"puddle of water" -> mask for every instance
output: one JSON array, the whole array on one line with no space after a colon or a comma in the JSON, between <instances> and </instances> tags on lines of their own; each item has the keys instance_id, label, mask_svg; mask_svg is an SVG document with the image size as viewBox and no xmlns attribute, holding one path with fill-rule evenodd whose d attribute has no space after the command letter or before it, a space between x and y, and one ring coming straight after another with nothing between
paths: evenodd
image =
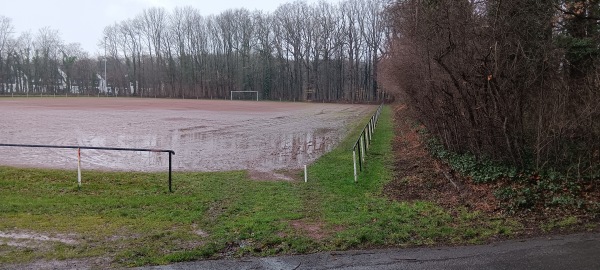
<instances>
[{"instance_id":1,"label":"puddle of water","mask_svg":"<svg viewBox=\"0 0 600 270\"><path fill-rule=\"evenodd\" d=\"M28 232L0 232L0 238L3 238L15 240L27 240L40 241L47 242L45 241L54 242L58 242L71 245L74 245L78 243L76 240L70 238L65 235L57 235L54 237L49 236L38 233Z\"/></svg>"},{"instance_id":2,"label":"puddle of water","mask_svg":"<svg viewBox=\"0 0 600 270\"><path fill-rule=\"evenodd\" d=\"M205 131L197 131L203 129L181 129L171 132L170 136L160 136L156 134L102 136L78 132L77 145L88 146L107 146L127 148L168 148L172 146L176 153L173 159L173 168L179 171L215 171L248 169L259 171L271 171L281 169L297 169L311 163L325 153L331 151L339 139L339 133L332 129L309 130L302 133L264 133L247 135L228 132L220 133L206 126ZM110 151L82 149L81 153L82 169L150 171L164 171L168 166L168 153ZM50 149L6 149L0 149L0 156L4 152L8 151L16 154L20 162L36 164L42 162L52 167L57 165L63 168L75 168L77 160L76 150Z\"/></svg>"},{"instance_id":3,"label":"puddle of water","mask_svg":"<svg viewBox=\"0 0 600 270\"><path fill-rule=\"evenodd\" d=\"M324 153L332 150L343 136L348 125L371 111L373 106L349 105L328 105L318 106L311 104L263 103L259 109L266 111L229 111L169 110L169 101L160 101L161 109L138 111L130 109L129 104L138 100L128 100L122 109L96 111L92 105L83 109L59 110L38 108L34 110L21 107L0 106L0 111L12 115L1 122L0 136L5 142L31 144L72 145L135 148L157 148L174 150L173 167L175 171L202 171L249 170L267 172L277 170L298 169L313 162ZM98 150L81 150L82 169L133 171L165 171L168 166L168 153L122 152ZM77 150L50 149L0 148L0 165L59 168L68 170L77 168ZM210 105L221 109L232 103L210 103ZM274 112L268 106L275 106L279 111ZM291 109L280 109L285 105Z\"/></svg>"},{"instance_id":4,"label":"puddle of water","mask_svg":"<svg viewBox=\"0 0 600 270\"><path fill-rule=\"evenodd\" d=\"M333 131L323 133L309 131L305 133L283 134L261 134L261 136L233 136L229 134L218 135L210 132L177 132L172 137L181 148L177 153L178 160L175 164L179 170L194 171L207 169L211 171L226 170L249 169L260 171L270 171L280 169L295 169L311 163L323 154L333 149L337 140Z\"/></svg>"}]
</instances>

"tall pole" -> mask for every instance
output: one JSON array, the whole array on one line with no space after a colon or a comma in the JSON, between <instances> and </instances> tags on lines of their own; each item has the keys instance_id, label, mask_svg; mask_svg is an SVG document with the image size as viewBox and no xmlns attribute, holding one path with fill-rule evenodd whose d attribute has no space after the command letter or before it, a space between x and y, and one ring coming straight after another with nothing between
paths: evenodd
<instances>
[{"instance_id":1,"label":"tall pole","mask_svg":"<svg viewBox=\"0 0 600 270\"><path fill-rule=\"evenodd\" d=\"M104 39L105 43L104 44L105 49L104 68L104 77L105 81L104 84L104 88L105 94L108 94L108 90L107 88L108 84L107 77L107 43L106 45L107 40L107 36L105 36Z\"/></svg>"}]
</instances>

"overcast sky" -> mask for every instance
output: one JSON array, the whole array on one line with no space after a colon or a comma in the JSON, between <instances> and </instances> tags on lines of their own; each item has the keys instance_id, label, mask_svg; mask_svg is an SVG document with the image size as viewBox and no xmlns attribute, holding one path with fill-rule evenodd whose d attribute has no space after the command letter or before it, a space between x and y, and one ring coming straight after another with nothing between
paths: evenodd
<instances>
[{"instance_id":1,"label":"overcast sky","mask_svg":"<svg viewBox=\"0 0 600 270\"><path fill-rule=\"evenodd\" d=\"M102 36L104 27L133 17L150 7L164 7L170 12L175 7L192 6L199 10L202 15L218 14L228 9L245 7L251 11L255 10L272 11L282 4L293 0L0 0L0 14L10 18L15 29L15 36L30 29L35 35L39 29L48 26L59 31L65 43L80 43L84 49L89 52L91 56L102 51L97 45ZM318 0L305 0L309 3L316 2ZM326 0L330 2L337 2L340 0Z\"/></svg>"}]
</instances>

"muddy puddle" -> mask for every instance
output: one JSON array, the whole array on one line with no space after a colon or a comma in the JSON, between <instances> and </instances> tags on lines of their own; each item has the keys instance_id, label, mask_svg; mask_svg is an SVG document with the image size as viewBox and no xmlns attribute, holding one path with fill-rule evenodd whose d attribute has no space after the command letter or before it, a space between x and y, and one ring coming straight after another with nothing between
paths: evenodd
<instances>
[{"instance_id":1,"label":"muddy puddle","mask_svg":"<svg viewBox=\"0 0 600 270\"><path fill-rule=\"evenodd\" d=\"M85 98L57 99L14 99L0 100L0 143L99 146L108 147L173 149L176 153L173 160L174 171L202 171L251 170L263 172L287 169L297 169L313 162L324 153L332 150L347 133L350 127L373 111L376 107L366 105L217 101ZM120 152L100 150L81 150L83 169L118 171L166 171L168 164L168 153ZM0 165L70 169L75 169L77 165L77 150L12 148L0 147Z\"/></svg>"}]
</instances>

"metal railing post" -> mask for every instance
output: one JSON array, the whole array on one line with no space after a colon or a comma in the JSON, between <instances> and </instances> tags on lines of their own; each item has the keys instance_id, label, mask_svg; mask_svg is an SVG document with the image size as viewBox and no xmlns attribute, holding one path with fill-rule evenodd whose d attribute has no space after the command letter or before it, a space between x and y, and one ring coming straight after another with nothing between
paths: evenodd
<instances>
[{"instance_id":1,"label":"metal railing post","mask_svg":"<svg viewBox=\"0 0 600 270\"><path fill-rule=\"evenodd\" d=\"M372 116L371 119L370 126L371 130L371 134L374 133L375 121L375 116ZM371 139L372 141L372 137L371 135Z\"/></svg>"},{"instance_id":2,"label":"metal railing post","mask_svg":"<svg viewBox=\"0 0 600 270\"><path fill-rule=\"evenodd\" d=\"M353 159L354 175L354 182L357 183L358 177L357 171L356 156L356 150L353 150Z\"/></svg>"},{"instance_id":3,"label":"metal railing post","mask_svg":"<svg viewBox=\"0 0 600 270\"><path fill-rule=\"evenodd\" d=\"M369 148L368 133L369 132L367 126L365 126L364 133L365 150L366 151L368 151Z\"/></svg>"},{"instance_id":4,"label":"metal railing post","mask_svg":"<svg viewBox=\"0 0 600 270\"><path fill-rule=\"evenodd\" d=\"M78 187L81 188L81 176L80 159L81 161L80 153L81 149L99 150L120 151L142 152L169 153L169 192L172 192L172 156L176 153L172 150L153 149L131 148L105 147L81 146L69 146L47 145L42 145L20 144L6 144L0 143L0 147L14 147L37 148L41 148L64 149L77 149L78 153Z\"/></svg>"},{"instance_id":5,"label":"metal railing post","mask_svg":"<svg viewBox=\"0 0 600 270\"><path fill-rule=\"evenodd\" d=\"M80 191L82 183L81 182L81 155L80 148L77 149L78 161L78 188Z\"/></svg>"},{"instance_id":6,"label":"metal railing post","mask_svg":"<svg viewBox=\"0 0 600 270\"><path fill-rule=\"evenodd\" d=\"M365 139L365 135L364 130L361 137L362 145L362 153L363 151L362 159L363 164L365 161L366 152Z\"/></svg>"},{"instance_id":7,"label":"metal railing post","mask_svg":"<svg viewBox=\"0 0 600 270\"><path fill-rule=\"evenodd\" d=\"M359 166L359 170L362 171L362 148L360 144L360 139L357 143L356 147L358 148L358 156Z\"/></svg>"},{"instance_id":8,"label":"metal railing post","mask_svg":"<svg viewBox=\"0 0 600 270\"><path fill-rule=\"evenodd\" d=\"M172 156L173 152L169 152L169 177L168 182L169 188L169 192L172 193Z\"/></svg>"},{"instance_id":9,"label":"metal railing post","mask_svg":"<svg viewBox=\"0 0 600 270\"><path fill-rule=\"evenodd\" d=\"M365 127L366 132L367 130L366 138L369 142L370 144L371 134L370 136L371 131L370 126L370 120Z\"/></svg>"},{"instance_id":10,"label":"metal railing post","mask_svg":"<svg viewBox=\"0 0 600 270\"><path fill-rule=\"evenodd\" d=\"M372 131L371 127L372 123L370 120L367 126L368 131L369 130L368 134L370 135L368 137L369 141L369 145L372 139Z\"/></svg>"},{"instance_id":11,"label":"metal railing post","mask_svg":"<svg viewBox=\"0 0 600 270\"><path fill-rule=\"evenodd\" d=\"M368 122L363 129L352 150L354 173L354 178L355 184L358 180L357 164L357 158L358 160L359 170L362 172L363 163L365 163L366 153L369 148L371 143L374 136L375 129L378 123L379 117L382 111L384 103L382 103L377 109L374 115L372 115ZM358 158L357 155L357 150L358 152Z\"/></svg>"}]
</instances>

